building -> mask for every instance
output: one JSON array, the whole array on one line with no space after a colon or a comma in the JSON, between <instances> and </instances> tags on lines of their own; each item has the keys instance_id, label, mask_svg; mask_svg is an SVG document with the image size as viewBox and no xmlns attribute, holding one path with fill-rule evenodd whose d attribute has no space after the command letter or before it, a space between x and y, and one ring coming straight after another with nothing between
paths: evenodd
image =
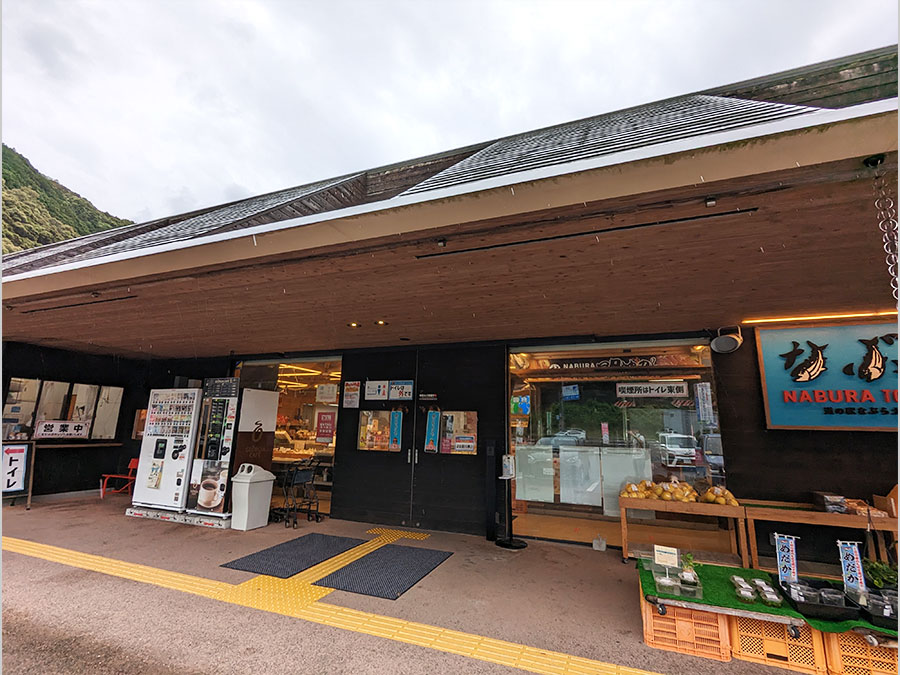
<instances>
[{"instance_id":1,"label":"building","mask_svg":"<svg viewBox=\"0 0 900 675\"><path fill-rule=\"evenodd\" d=\"M501 456L517 454L516 533L582 540L595 522L617 515L617 496L626 478L678 476L726 484L736 496L804 501L811 490L832 490L857 498L886 493L897 480L896 373L886 364L873 387L887 390L871 423L837 416L826 392L857 389L866 378L852 369L843 389L806 387L822 423L777 424L775 406L791 402L764 399L756 340L761 320L776 319L775 326L861 325L888 365L897 347L889 329L868 335L869 322L896 324L896 308L872 189L877 176L886 173L892 191L897 167L897 55L892 47L603 115L4 256L4 392L6 437L30 434L38 419L93 419L94 438L39 442L34 479L36 493L95 488L99 474L123 468L139 447L131 432L152 387L171 387L179 379L240 374L242 386L282 390L277 451L333 457L319 483L332 489L330 509L335 517L496 536L505 519ZM787 372L818 356L832 359L827 377L840 375L842 367L822 343L799 341ZM383 382L413 382L413 399L389 400L364 388ZM337 412L333 441L317 442L317 420L326 408ZM744 345L729 354L710 350L710 339L739 332ZM117 424L100 423L100 409L121 395ZM359 408L347 407L346 382L361 383ZM403 412L402 423L392 435L390 412ZM333 383L342 397L312 393ZM87 398L94 413L75 410ZM556 528L559 516L578 526Z\"/></svg>"}]
</instances>

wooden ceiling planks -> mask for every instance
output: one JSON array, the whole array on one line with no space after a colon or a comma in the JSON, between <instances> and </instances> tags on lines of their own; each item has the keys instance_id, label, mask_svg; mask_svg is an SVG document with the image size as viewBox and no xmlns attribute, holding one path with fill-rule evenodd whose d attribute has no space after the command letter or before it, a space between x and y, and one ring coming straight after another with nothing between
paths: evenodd
<instances>
[{"instance_id":1,"label":"wooden ceiling planks","mask_svg":"<svg viewBox=\"0 0 900 675\"><path fill-rule=\"evenodd\" d=\"M72 302L57 297L24 304L4 313L5 338L88 351L180 357L323 350L400 344L403 336L412 344L595 334L612 335L700 330L735 322L752 315L880 308L891 304L868 180L831 184L805 183L763 194L745 193L720 200L715 210L673 194L665 206L584 218L575 210L536 224L502 223L492 231L455 227L443 249L434 240L401 241L391 248L269 263L236 269L192 271L190 278L160 279L102 290L101 297L127 293L139 295L134 299L22 314L26 311ZM734 208L758 208L751 213L478 250L469 249L699 215ZM468 252L425 258L416 257L461 249ZM374 327L377 318L388 320L388 326ZM347 328L349 321L360 321L360 329Z\"/></svg>"}]
</instances>

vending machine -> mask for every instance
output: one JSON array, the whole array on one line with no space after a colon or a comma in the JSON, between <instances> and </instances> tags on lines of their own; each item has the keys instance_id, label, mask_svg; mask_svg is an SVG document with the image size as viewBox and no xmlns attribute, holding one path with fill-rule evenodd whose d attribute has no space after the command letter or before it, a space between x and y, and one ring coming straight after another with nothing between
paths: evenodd
<instances>
[{"instance_id":1,"label":"vending machine","mask_svg":"<svg viewBox=\"0 0 900 675\"><path fill-rule=\"evenodd\" d=\"M183 511L187 500L190 472L197 435L201 397L201 389L186 388L151 390L149 400L146 421L132 499L134 505L178 511Z\"/></svg>"},{"instance_id":2,"label":"vending machine","mask_svg":"<svg viewBox=\"0 0 900 675\"><path fill-rule=\"evenodd\" d=\"M203 395L200 411L200 427L198 437L193 453L193 463L187 500L187 512L222 517L230 515L226 510L226 504L228 485L236 425L239 389L239 378L209 378L204 380Z\"/></svg>"}]
</instances>

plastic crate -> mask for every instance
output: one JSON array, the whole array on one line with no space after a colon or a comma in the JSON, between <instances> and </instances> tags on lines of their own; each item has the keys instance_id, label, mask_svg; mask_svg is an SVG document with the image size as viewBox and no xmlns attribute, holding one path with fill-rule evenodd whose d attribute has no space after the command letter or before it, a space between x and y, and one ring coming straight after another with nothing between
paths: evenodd
<instances>
[{"instance_id":1,"label":"plastic crate","mask_svg":"<svg viewBox=\"0 0 900 675\"><path fill-rule=\"evenodd\" d=\"M898 649L881 646L872 646L868 644L863 636L854 632L824 634L828 674L833 675L897 675L898 671L897 661L898 655Z\"/></svg>"},{"instance_id":2,"label":"plastic crate","mask_svg":"<svg viewBox=\"0 0 900 675\"><path fill-rule=\"evenodd\" d=\"M793 671L818 675L827 673L827 666L823 635L818 631L805 624L797 627L798 637L792 637L786 624L735 616L730 618L732 651L735 658L787 669Z\"/></svg>"},{"instance_id":3,"label":"plastic crate","mask_svg":"<svg viewBox=\"0 0 900 675\"><path fill-rule=\"evenodd\" d=\"M665 605L665 615L660 615L657 606L647 602L642 594L641 605L645 643L650 647L727 662L731 660L731 649L729 641L728 619L726 615Z\"/></svg>"}]
</instances>

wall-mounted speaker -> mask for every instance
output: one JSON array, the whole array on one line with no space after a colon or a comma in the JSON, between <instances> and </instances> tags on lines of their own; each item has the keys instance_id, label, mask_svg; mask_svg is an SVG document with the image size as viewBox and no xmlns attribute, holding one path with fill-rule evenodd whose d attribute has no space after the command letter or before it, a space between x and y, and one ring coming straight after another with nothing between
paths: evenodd
<instances>
[{"instance_id":1,"label":"wall-mounted speaker","mask_svg":"<svg viewBox=\"0 0 900 675\"><path fill-rule=\"evenodd\" d=\"M743 341L740 326L727 326L718 329L717 336L710 341L710 346L711 350L717 353L731 353L735 351L742 345Z\"/></svg>"}]
</instances>

